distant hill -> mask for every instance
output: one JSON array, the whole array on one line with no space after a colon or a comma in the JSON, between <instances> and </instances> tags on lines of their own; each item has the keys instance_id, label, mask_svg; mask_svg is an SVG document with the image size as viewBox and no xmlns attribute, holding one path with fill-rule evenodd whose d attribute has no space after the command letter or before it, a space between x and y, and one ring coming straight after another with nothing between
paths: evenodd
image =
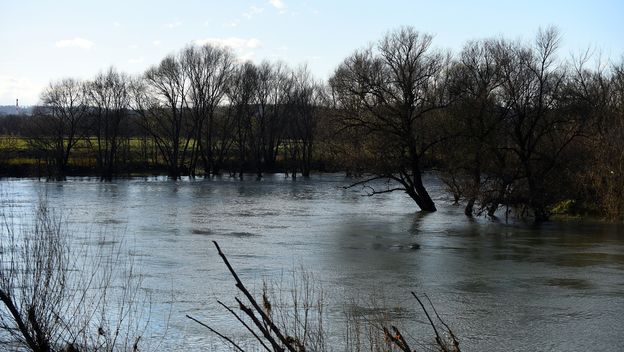
<instances>
[{"instance_id":1,"label":"distant hill","mask_svg":"<svg viewBox=\"0 0 624 352\"><path fill-rule=\"evenodd\" d=\"M0 105L0 116L3 115L15 115L16 113L16 107L13 105ZM24 107L20 107L19 110L19 114L30 115L32 114L33 107L31 106L28 106Z\"/></svg>"}]
</instances>

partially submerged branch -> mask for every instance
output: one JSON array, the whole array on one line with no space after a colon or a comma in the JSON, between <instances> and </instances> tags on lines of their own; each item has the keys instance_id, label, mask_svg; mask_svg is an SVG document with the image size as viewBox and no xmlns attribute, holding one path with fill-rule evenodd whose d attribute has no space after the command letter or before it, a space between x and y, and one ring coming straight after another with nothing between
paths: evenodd
<instances>
[{"instance_id":1,"label":"partially submerged branch","mask_svg":"<svg viewBox=\"0 0 624 352\"><path fill-rule=\"evenodd\" d=\"M253 297L242 281L217 243L213 241L222 260L235 280L237 289L244 295L246 303L237 297L234 298L239 308L245 314L240 315L219 300L217 302L236 318L262 347L266 352L285 352L324 351L330 349L324 344L327 342L323 336L314 336L313 334L323 334L322 326L317 330L311 329L308 323L309 314L307 310L311 304L298 302L300 298L295 291L297 287L293 288L293 301L285 314L284 311L274 312L284 302L278 301L275 307L268 298L266 285L263 290L262 305ZM447 324L443 321L428 297L426 297L437 318L446 330L446 337L438 329L427 309L420 298L412 292L426 316L435 334L435 345L443 352L460 352L458 340ZM371 350L384 350L390 345L394 345L400 350L406 352L412 352L410 345L404 336L396 326L390 325L390 329L386 328L384 323L378 324L368 321L368 327L375 330L374 335L382 335L376 331L381 331L385 340L385 347L382 346L383 342L369 346ZM205 327L239 351L244 351L233 339L220 333L208 325L192 317L187 315L188 318ZM304 299L309 299L309 282L304 282ZM303 315L303 321L299 320L297 311L299 304L305 311ZM345 341L347 348L352 345L350 341ZM322 318L322 309L317 307L321 313L318 318ZM245 315L251 323L246 322L243 318ZM413 344L422 345L419 341L413 341ZM356 341L355 345L359 346L359 341ZM304 280L309 278L309 276L304 276ZM318 325L323 325L320 320ZM295 319L289 320L289 316ZM315 341L310 340L315 337ZM298 330L302 327L303 331Z\"/></svg>"}]
</instances>

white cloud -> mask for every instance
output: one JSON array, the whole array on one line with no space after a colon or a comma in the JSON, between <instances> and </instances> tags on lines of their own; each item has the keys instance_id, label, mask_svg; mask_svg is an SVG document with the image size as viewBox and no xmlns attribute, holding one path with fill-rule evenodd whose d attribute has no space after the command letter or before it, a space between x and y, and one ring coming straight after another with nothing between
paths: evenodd
<instances>
[{"instance_id":1,"label":"white cloud","mask_svg":"<svg viewBox=\"0 0 624 352\"><path fill-rule=\"evenodd\" d=\"M169 29L176 28L182 26L182 22L177 20L173 21L175 22L171 22L164 25L164 27L169 28Z\"/></svg>"},{"instance_id":2,"label":"white cloud","mask_svg":"<svg viewBox=\"0 0 624 352\"><path fill-rule=\"evenodd\" d=\"M120 27L121 27L121 24L119 22L115 22L114 21L113 26L117 28Z\"/></svg>"},{"instance_id":3,"label":"white cloud","mask_svg":"<svg viewBox=\"0 0 624 352\"><path fill-rule=\"evenodd\" d=\"M230 47L237 50L246 49L251 49L260 48L262 45L261 41L256 38L247 38L231 37L226 38L209 38L196 40L193 42L197 45L211 44L221 46L225 46Z\"/></svg>"},{"instance_id":4,"label":"white cloud","mask_svg":"<svg viewBox=\"0 0 624 352\"><path fill-rule=\"evenodd\" d=\"M285 6L284 2L281 0L269 0L269 3L274 7L278 9L283 9Z\"/></svg>"},{"instance_id":5,"label":"white cloud","mask_svg":"<svg viewBox=\"0 0 624 352\"><path fill-rule=\"evenodd\" d=\"M81 38L75 37L77 38L60 40L55 43L56 48L70 48L74 47L89 50L87 49L91 49L94 45L95 44L91 41L83 38Z\"/></svg>"},{"instance_id":6,"label":"white cloud","mask_svg":"<svg viewBox=\"0 0 624 352\"><path fill-rule=\"evenodd\" d=\"M128 60L128 63L133 64L139 64L144 62L144 58L142 57L138 58L132 58Z\"/></svg>"},{"instance_id":7,"label":"white cloud","mask_svg":"<svg viewBox=\"0 0 624 352\"><path fill-rule=\"evenodd\" d=\"M159 46L161 45L161 41L157 40L153 40L155 41L152 41L152 45L155 46Z\"/></svg>"},{"instance_id":8,"label":"white cloud","mask_svg":"<svg viewBox=\"0 0 624 352\"><path fill-rule=\"evenodd\" d=\"M128 46L130 49L138 49L139 47L140 46L136 44L132 44Z\"/></svg>"},{"instance_id":9,"label":"white cloud","mask_svg":"<svg viewBox=\"0 0 624 352\"><path fill-rule=\"evenodd\" d=\"M254 16L263 12L263 8L261 8L254 6L250 6L247 12L243 13L242 16L249 20L253 18Z\"/></svg>"}]
</instances>

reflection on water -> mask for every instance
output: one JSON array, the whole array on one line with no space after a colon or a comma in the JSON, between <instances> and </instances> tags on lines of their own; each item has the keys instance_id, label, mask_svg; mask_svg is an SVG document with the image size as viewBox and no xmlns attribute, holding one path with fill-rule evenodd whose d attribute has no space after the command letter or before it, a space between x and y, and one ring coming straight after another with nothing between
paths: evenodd
<instances>
[{"instance_id":1,"label":"reflection on water","mask_svg":"<svg viewBox=\"0 0 624 352\"><path fill-rule=\"evenodd\" d=\"M227 178L212 180L174 182L159 178L122 180L107 184L88 179L75 179L62 183L27 180L1 181L2 211L12 208L11 214L27 214L42 195L80 231L122 233L124 238L95 241L92 245L107 245L107 241L122 241L140 265L153 300L153 322L171 312L170 333L179 349L203 346L212 340L205 331L184 319L185 313L205 318L218 326L232 321L216 304L216 297L225 299L232 296L234 288L210 241L217 240L244 279L257 289L263 278L273 279L300 264L317 273L330 295L330 317L339 322L343 308L353 298L379 292L401 326L415 326L415 336L431 336L409 295L409 291L426 292L461 339L464 350L575 350L623 350L624 325L621 318L624 313L624 229L617 225L576 222L552 223L537 227L521 223L509 224L467 219L460 208L452 205L434 178L427 179L440 210L432 214L418 213L409 198L399 193L364 198L357 190L341 189L349 180L337 175L327 175L293 181L278 175L257 182L254 177L242 182ZM359 312L375 309L365 305L354 305Z\"/></svg>"}]
</instances>

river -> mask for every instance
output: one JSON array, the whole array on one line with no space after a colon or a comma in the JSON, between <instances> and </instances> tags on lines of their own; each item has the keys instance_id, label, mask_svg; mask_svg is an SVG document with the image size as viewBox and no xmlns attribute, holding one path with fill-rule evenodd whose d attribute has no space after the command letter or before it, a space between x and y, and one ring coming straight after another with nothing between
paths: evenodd
<instances>
[{"instance_id":1,"label":"river","mask_svg":"<svg viewBox=\"0 0 624 352\"><path fill-rule=\"evenodd\" d=\"M221 179L168 181L164 178L135 178L107 183L88 178L73 178L63 182L46 182L29 179L1 180L2 210L26 215L42 197L69 221L71 227L97 234L90 245L101 247L103 235L121 242L144 277L143 286L152 296L151 322L168 327L163 349L207 349L219 345L218 339L184 316L190 314L223 329L237 325L216 302L217 298L232 304L235 288L211 241L217 240L244 281L257 292L263 280L279 280L293 268L302 267L313 273L327 294L327 325L339 326L346 305L367 301L368 296L377 294L394 313L397 325L411 329L418 339L433 336L410 292L426 293L460 340L463 351L624 351L624 230L623 226L590 221L552 222L537 226L515 221L471 220L464 216L462 207L455 206L433 174L425 179L440 211L422 215L407 196L401 192L367 197L362 189L342 189L353 180L329 174L294 180L271 174L260 181L251 176L245 182L225 177Z\"/></svg>"}]
</instances>

